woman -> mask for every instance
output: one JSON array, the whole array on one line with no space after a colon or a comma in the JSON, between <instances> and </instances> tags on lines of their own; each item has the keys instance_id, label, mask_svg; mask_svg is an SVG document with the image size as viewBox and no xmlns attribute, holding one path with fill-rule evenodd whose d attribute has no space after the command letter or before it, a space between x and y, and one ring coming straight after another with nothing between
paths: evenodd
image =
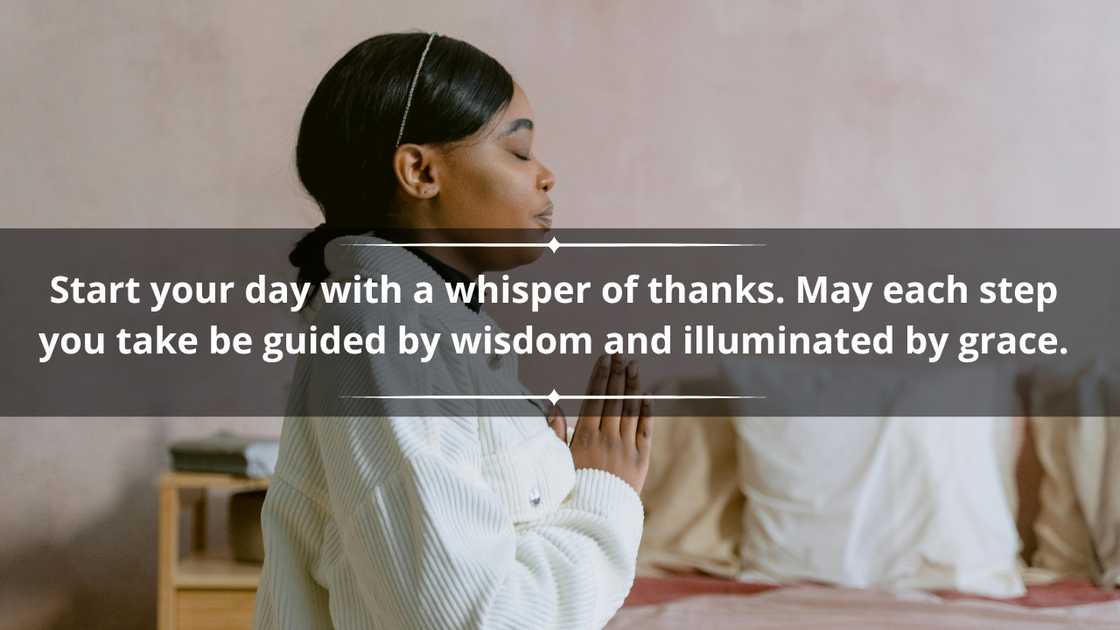
<instances>
[{"instance_id":1,"label":"woman","mask_svg":"<svg viewBox=\"0 0 1120 630\"><path fill-rule=\"evenodd\" d=\"M363 354L346 358L303 356L298 363L282 431L280 459L262 513L266 558L257 600L255 628L599 628L617 611L632 583L644 512L639 496L649 464L650 406L640 396L637 364L601 356L590 379L588 394L631 395L634 399L585 399L569 447L563 414L554 407L547 419L530 398L490 401L448 398L433 402L347 397L418 394L528 394L517 378L517 357L455 355L441 346L428 364ZM369 247L403 231L425 242L458 242L475 227L543 231L550 229L553 175L532 153L532 112L524 94L500 63L465 42L424 32L375 36L352 49L325 75L306 108L299 134L296 163L302 183L324 211L325 224L300 241L290 256L304 282L387 276L405 288L417 282L466 282L480 272L507 269L530 262L542 253L539 248ZM399 325L428 333L500 328L476 304L452 303L437 289L434 304L346 305L315 299L310 313L318 327L369 332L382 324L391 336Z\"/></svg>"}]
</instances>

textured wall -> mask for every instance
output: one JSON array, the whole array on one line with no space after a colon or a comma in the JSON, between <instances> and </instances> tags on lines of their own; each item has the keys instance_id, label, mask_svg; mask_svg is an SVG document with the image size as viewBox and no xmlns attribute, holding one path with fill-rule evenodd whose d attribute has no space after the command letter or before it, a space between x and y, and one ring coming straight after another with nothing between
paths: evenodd
<instances>
[{"instance_id":1,"label":"textured wall","mask_svg":"<svg viewBox=\"0 0 1120 630\"><path fill-rule=\"evenodd\" d=\"M292 169L292 143L302 108L324 70L359 38L418 26L466 39L500 58L523 85L537 113L537 151L557 173L557 226L746 227L1118 227L1120 133L1120 2L1084 0L1078 2L929 0L622 2L541 2L403 3L204 0L182 3L13 0L0 9L1 225L28 227L309 226L318 223L317 211L302 195ZM164 443L173 436L207 432L215 424L184 420L0 420L0 604L5 622L23 627L146 628L154 623L156 473L165 464ZM276 424L247 421L250 427L275 431Z\"/></svg>"}]
</instances>

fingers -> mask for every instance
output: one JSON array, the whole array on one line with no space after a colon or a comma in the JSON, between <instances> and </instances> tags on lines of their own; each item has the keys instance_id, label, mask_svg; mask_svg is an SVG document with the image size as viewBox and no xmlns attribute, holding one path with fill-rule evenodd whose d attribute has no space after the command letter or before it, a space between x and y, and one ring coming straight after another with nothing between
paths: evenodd
<instances>
[{"instance_id":1,"label":"fingers","mask_svg":"<svg viewBox=\"0 0 1120 630\"><path fill-rule=\"evenodd\" d=\"M577 423L577 432L585 430L599 431L603 405L603 400L598 398L585 398L582 402ZM609 369L610 363L606 354L600 356L592 371L586 394L590 396L597 396L605 393L609 376Z\"/></svg>"},{"instance_id":2,"label":"fingers","mask_svg":"<svg viewBox=\"0 0 1120 630\"><path fill-rule=\"evenodd\" d=\"M651 446L653 429L652 412L652 403L647 399L643 399L640 408L640 414L637 422L636 431L636 443L639 453L645 455L649 453Z\"/></svg>"},{"instance_id":3,"label":"fingers","mask_svg":"<svg viewBox=\"0 0 1120 630\"><path fill-rule=\"evenodd\" d=\"M639 366L635 359L627 363L625 393L628 397L623 401L620 428L621 435L625 443L630 444L634 442L641 403L641 399L637 398L640 388Z\"/></svg>"},{"instance_id":4,"label":"fingers","mask_svg":"<svg viewBox=\"0 0 1120 630\"><path fill-rule=\"evenodd\" d=\"M619 476L638 492L642 491L650 465L652 433L652 405L646 394L639 394L640 386L637 361L632 361L624 365L620 356L614 355L611 362L606 356L602 356L595 369L588 387L588 396L593 398L585 398L572 440L569 447L576 470L588 468L604 470ZM606 404L600 396L612 397Z\"/></svg>"},{"instance_id":5,"label":"fingers","mask_svg":"<svg viewBox=\"0 0 1120 630\"><path fill-rule=\"evenodd\" d=\"M607 435L612 437L620 435L620 419L623 401L618 398L611 398L604 401L600 430ZM620 396L624 394L627 377L628 366L624 364L620 356L616 354L611 357L610 373L605 394L612 396Z\"/></svg>"}]
</instances>

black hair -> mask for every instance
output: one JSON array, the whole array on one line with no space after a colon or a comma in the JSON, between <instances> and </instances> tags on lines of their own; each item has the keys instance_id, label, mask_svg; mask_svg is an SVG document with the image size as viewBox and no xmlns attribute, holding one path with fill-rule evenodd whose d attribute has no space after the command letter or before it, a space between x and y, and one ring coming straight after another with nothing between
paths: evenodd
<instances>
[{"instance_id":1,"label":"black hair","mask_svg":"<svg viewBox=\"0 0 1120 630\"><path fill-rule=\"evenodd\" d=\"M302 185L320 206L325 222L302 238L290 252L289 261L298 268L298 281L313 283L312 296L329 274L324 262L325 244L339 235L365 233L381 227L389 212L397 181L391 165L410 86L430 33L419 32L379 34L356 45L332 66L318 85L303 114L296 147L296 166ZM441 34L432 40L415 87L401 143L443 144L465 139L480 130L511 101L514 91L513 77L497 60L470 44Z\"/></svg>"}]
</instances>

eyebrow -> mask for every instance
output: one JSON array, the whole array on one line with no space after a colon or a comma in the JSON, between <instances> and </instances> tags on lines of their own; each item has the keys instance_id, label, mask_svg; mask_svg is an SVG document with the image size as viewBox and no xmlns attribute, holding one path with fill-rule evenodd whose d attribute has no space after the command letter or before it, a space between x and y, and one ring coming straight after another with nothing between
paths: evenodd
<instances>
[{"instance_id":1,"label":"eyebrow","mask_svg":"<svg viewBox=\"0 0 1120 630\"><path fill-rule=\"evenodd\" d=\"M523 128L531 130L534 128L533 121L526 118L518 118L510 123L505 130L499 135L502 137L510 135Z\"/></svg>"}]
</instances>

